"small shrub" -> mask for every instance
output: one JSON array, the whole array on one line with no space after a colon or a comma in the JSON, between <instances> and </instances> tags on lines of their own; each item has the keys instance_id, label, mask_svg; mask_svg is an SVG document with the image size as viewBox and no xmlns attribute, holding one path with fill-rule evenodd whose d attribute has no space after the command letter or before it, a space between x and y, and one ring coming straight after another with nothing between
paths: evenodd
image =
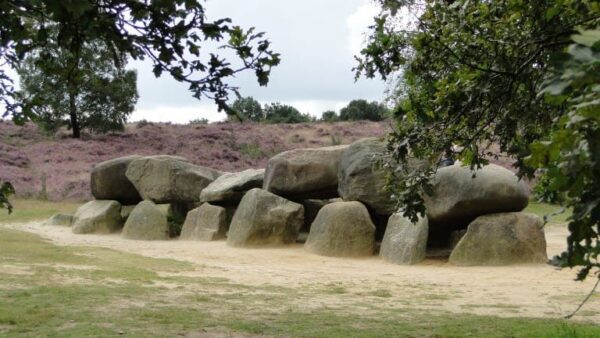
<instances>
[{"instance_id":1,"label":"small shrub","mask_svg":"<svg viewBox=\"0 0 600 338\"><path fill-rule=\"evenodd\" d=\"M257 160L255 159L260 159L266 157L266 153L263 150L258 144L254 143L245 143L241 144L236 144L234 148L240 153L247 156L252 159Z\"/></svg>"},{"instance_id":2,"label":"small shrub","mask_svg":"<svg viewBox=\"0 0 600 338\"><path fill-rule=\"evenodd\" d=\"M43 173L40 178L41 185L41 189L38 195L38 199L43 200L48 200L47 183L47 177L45 173Z\"/></svg>"},{"instance_id":3,"label":"small shrub","mask_svg":"<svg viewBox=\"0 0 600 338\"><path fill-rule=\"evenodd\" d=\"M340 120L340 119L336 112L331 110L323 112L323 113L320 120L324 122L335 122Z\"/></svg>"},{"instance_id":4,"label":"small shrub","mask_svg":"<svg viewBox=\"0 0 600 338\"><path fill-rule=\"evenodd\" d=\"M300 123L309 122L312 120L310 115L300 113L295 107L279 103L271 103L273 104L266 105L264 109L265 121L268 123Z\"/></svg>"},{"instance_id":5,"label":"small shrub","mask_svg":"<svg viewBox=\"0 0 600 338\"><path fill-rule=\"evenodd\" d=\"M241 97L236 100L231 106L232 110L236 113L233 115L229 115L227 120L234 122L240 122L240 118L243 121L249 121L260 122L264 120L264 114L263 109L258 101L251 97Z\"/></svg>"},{"instance_id":6,"label":"small shrub","mask_svg":"<svg viewBox=\"0 0 600 338\"><path fill-rule=\"evenodd\" d=\"M186 208L180 205L172 205L172 214L167 217L167 219L169 226L169 234L171 238L178 237L181 233L182 228L184 221L185 223L185 218L187 214Z\"/></svg>"},{"instance_id":7,"label":"small shrub","mask_svg":"<svg viewBox=\"0 0 600 338\"><path fill-rule=\"evenodd\" d=\"M342 141L340 136L337 134L333 134L329 137L331 137L331 145L334 146L341 145Z\"/></svg>"},{"instance_id":8,"label":"small shrub","mask_svg":"<svg viewBox=\"0 0 600 338\"><path fill-rule=\"evenodd\" d=\"M339 119L343 121L356 121L361 120L380 121L385 119L389 114L388 109L382 104L374 101L372 102L368 102L365 100L352 100L345 108L341 109Z\"/></svg>"},{"instance_id":9,"label":"small shrub","mask_svg":"<svg viewBox=\"0 0 600 338\"><path fill-rule=\"evenodd\" d=\"M392 297L392 295L390 291L385 289L379 289L371 292L370 293L371 296L384 298L388 298Z\"/></svg>"},{"instance_id":10,"label":"small shrub","mask_svg":"<svg viewBox=\"0 0 600 338\"><path fill-rule=\"evenodd\" d=\"M190 120L189 123L191 125L205 125L209 124L209 120L205 118L202 118L198 119Z\"/></svg>"},{"instance_id":11,"label":"small shrub","mask_svg":"<svg viewBox=\"0 0 600 338\"><path fill-rule=\"evenodd\" d=\"M295 143L301 143L305 141L305 140L301 135L297 134L293 134L290 139L290 142Z\"/></svg>"},{"instance_id":12,"label":"small shrub","mask_svg":"<svg viewBox=\"0 0 600 338\"><path fill-rule=\"evenodd\" d=\"M146 120L147 119L142 119L136 123L136 128L139 129L146 127L146 126L153 125L153 123Z\"/></svg>"},{"instance_id":13,"label":"small shrub","mask_svg":"<svg viewBox=\"0 0 600 338\"><path fill-rule=\"evenodd\" d=\"M181 223L174 221L173 220L169 218L168 223L169 221L169 237L173 238L178 237L181 233L183 222Z\"/></svg>"}]
</instances>

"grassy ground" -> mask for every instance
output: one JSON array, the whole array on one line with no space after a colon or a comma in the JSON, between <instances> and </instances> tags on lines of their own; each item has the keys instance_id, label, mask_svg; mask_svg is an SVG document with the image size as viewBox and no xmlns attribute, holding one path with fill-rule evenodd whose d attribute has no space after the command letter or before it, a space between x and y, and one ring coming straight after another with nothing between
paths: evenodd
<instances>
[{"instance_id":1,"label":"grassy ground","mask_svg":"<svg viewBox=\"0 0 600 338\"><path fill-rule=\"evenodd\" d=\"M31 199L10 199L14 207L13 213L9 215L4 209L0 209L0 223L14 223L46 219L57 213L64 213L73 214L77 208L77 207L82 204L73 202L54 202Z\"/></svg>"},{"instance_id":2,"label":"grassy ground","mask_svg":"<svg viewBox=\"0 0 600 338\"><path fill-rule=\"evenodd\" d=\"M600 327L557 320L516 318L503 318L447 313L428 313L417 308L391 308L380 305L378 300L391 297L386 289L377 289L365 295L350 295L343 285L324 285L307 288L290 288L268 285L258 287L239 284L230 280L206 277L197 273L199 267L179 261L149 258L100 248L55 246L32 234L0 228L0 336L36 337L41 336L79 337L84 336L221 336L226 335L261 336L338 337L425 336L450 337L456 336L517 337L600 337ZM0 222L22 222L46 218L58 212L73 213L79 203L57 203L35 200L14 200L15 212L10 216L0 211ZM319 299L333 294L340 297L353 297L357 299L355 306L343 307L320 305L303 308L290 305L289 299ZM531 202L526 211L543 216L557 211L558 207ZM563 223L569 214L563 214L550 219L550 223Z\"/></svg>"},{"instance_id":3,"label":"grassy ground","mask_svg":"<svg viewBox=\"0 0 600 338\"><path fill-rule=\"evenodd\" d=\"M528 212L533 213L541 217L547 217L549 223L565 223L571 215L571 210L563 210L559 207L555 205L530 201L529 205L524 211Z\"/></svg>"},{"instance_id":4,"label":"grassy ground","mask_svg":"<svg viewBox=\"0 0 600 338\"><path fill-rule=\"evenodd\" d=\"M447 337L461 336L494 337L600 337L600 327L557 320L519 318L501 318L440 312L430 313L408 305L393 308L381 305L381 300L391 296L382 289L368 294L354 295L341 285L324 285L308 287L285 287L269 285L249 286L221 278L211 278L201 275L202 268L191 264L172 260L149 258L100 248L55 246L34 235L0 227L0 337L36 337L43 336L77 337L88 336L201 336L218 337L230 335L240 336L346 337L424 336ZM333 295L357 300L348 306L323 305L314 301ZM291 305L290 299L306 299L306 306Z\"/></svg>"}]
</instances>

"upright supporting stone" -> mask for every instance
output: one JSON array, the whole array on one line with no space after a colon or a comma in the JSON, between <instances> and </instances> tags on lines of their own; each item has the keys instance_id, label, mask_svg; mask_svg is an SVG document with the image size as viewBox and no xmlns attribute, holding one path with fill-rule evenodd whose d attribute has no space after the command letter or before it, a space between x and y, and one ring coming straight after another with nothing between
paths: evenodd
<instances>
[{"instance_id":1,"label":"upright supporting stone","mask_svg":"<svg viewBox=\"0 0 600 338\"><path fill-rule=\"evenodd\" d=\"M233 217L230 227L227 240L228 245L236 247L274 246L294 243L303 224L304 210L302 205L287 200L262 189L255 188L246 193L242 199Z\"/></svg>"},{"instance_id":2,"label":"upright supporting stone","mask_svg":"<svg viewBox=\"0 0 600 338\"><path fill-rule=\"evenodd\" d=\"M367 209L362 203L353 201L354 202L337 202L329 204L320 209L315 220L311 226L309 235L304 248L309 252L326 256L350 257L359 256L369 256L373 254L374 250L374 245L375 227L371 220Z\"/></svg>"},{"instance_id":3,"label":"upright supporting stone","mask_svg":"<svg viewBox=\"0 0 600 338\"><path fill-rule=\"evenodd\" d=\"M129 239L142 240L167 240L169 237L169 226L166 214L156 205L150 201L142 201L133 209L126 222L122 232L122 237Z\"/></svg>"},{"instance_id":4,"label":"upright supporting stone","mask_svg":"<svg viewBox=\"0 0 600 338\"><path fill-rule=\"evenodd\" d=\"M211 241L225 238L228 227L228 222L227 211L224 207L216 206L206 203L204 203L199 207L188 212L182 228L180 239L185 240Z\"/></svg>"},{"instance_id":5,"label":"upright supporting stone","mask_svg":"<svg viewBox=\"0 0 600 338\"><path fill-rule=\"evenodd\" d=\"M408 219L403 216L399 213L395 213L390 217L383 240L381 244L380 255L384 260L397 264L404 265L410 265L415 264L425 259L426 253L428 234L428 222L427 217L420 218L415 225Z\"/></svg>"},{"instance_id":6,"label":"upright supporting stone","mask_svg":"<svg viewBox=\"0 0 600 338\"><path fill-rule=\"evenodd\" d=\"M466 266L493 266L534 263L547 263L546 242L542 226L543 222L537 215L519 212L512 213L502 213L480 216L468 226L467 231L452 252L449 260L451 264Z\"/></svg>"},{"instance_id":7,"label":"upright supporting stone","mask_svg":"<svg viewBox=\"0 0 600 338\"><path fill-rule=\"evenodd\" d=\"M121 205L119 202L110 200L95 200L87 203L78 208L73 218L73 223L72 232L77 234L100 233L104 234L114 232L120 229L123 225L120 213Z\"/></svg>"},{"instance_id":8,"label":"upright supporting stone","mask_svg":"<svg viewBox=\"0 0 600 338\"><path fill-rule=\"evenodd\" d=\"M64 214L60 214L60 213L52 216L47 220L44 223L44 225L60 226L64 226L69 227L72 225L73 221L73 217L72 215Z\"/></svg>"}]
</instances>

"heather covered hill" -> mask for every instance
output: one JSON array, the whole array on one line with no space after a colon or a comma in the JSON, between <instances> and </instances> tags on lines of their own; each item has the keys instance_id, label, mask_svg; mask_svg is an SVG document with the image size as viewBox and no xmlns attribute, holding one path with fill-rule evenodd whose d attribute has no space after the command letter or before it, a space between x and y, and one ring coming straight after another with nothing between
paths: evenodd
<instances>
[{"instance_id":1,"label":"heather covered hill","mask_svg":"<svg viewBox=\"0 0 600 338\"><path fill-rule=\"evenodd\" d=\"M365 121L351 122L287 124L226 123L181 125L158 123L137 123L128 125L125 132L106 135L85 136L80 140L72 139L61 133L53 136L46 135L33 124L18 126L6 121L0 121L0 179L14 183L18 196L48 198L52 200L83 200L91 198L89 186L89 173L94 164L111 158L134 154L144 155L163 154L183 156L193 163L225 171L235 171L251 168L263 168L269 157L282 151L297 148L329 146L339 144L347 144L364 137L385 135L389 128L387 122L369 122Z\"/></svg>"}]
</instances>

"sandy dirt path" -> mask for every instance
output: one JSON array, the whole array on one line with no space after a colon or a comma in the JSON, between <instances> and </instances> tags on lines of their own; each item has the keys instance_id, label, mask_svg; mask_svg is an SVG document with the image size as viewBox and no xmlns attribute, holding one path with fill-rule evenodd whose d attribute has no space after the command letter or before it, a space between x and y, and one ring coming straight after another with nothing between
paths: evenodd
<instances>
[{"instance_id":1,"label":"sandy dirt path","mask_svg":"<svg viewBox=\"0 0 600 338\"><path fill-rule=\"evenodd\" d=\"M306 288L339 285L355 296L384 289L392 296L378 300L383 306L387 302L395 306L400 305L425 311L434 310L461 313L518 317L561 317L571 312L591 289L594 283L593 277L582 283L573 281L575 270L558 270L548 265L525 265L505 267L457 267L441 260L428 260L416 266L400 266L387 263L376 257L361 259L349 259L322 257L305 252L301 245L272 249L237 249L226 246L225 242L189 242L176 240L151 242L126 240L117 235L74 235L69 228L42 225L38 223L6 224L1 226L35 233L59 245L104 247L154 258L168 258L190 262L198 266L194 274L209 277L227 278L232 282L250 285L270 285L297 288ZM567 233L564 227L552 225L546 228L549 258L563 250ZM577 320L600 323L600 295L596 293L577 316ZM316 298L314 306L330 306L343 305L344 295Z\"/></svg>"}]
</instances>

